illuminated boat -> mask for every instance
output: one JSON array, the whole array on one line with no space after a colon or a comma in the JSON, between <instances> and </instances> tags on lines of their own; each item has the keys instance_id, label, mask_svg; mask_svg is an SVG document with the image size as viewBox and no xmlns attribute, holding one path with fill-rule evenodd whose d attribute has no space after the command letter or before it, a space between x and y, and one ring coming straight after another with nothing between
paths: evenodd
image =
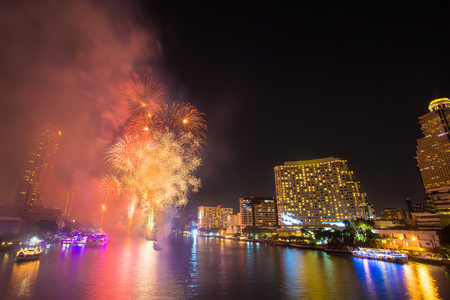
<instances>
[{"instance_id":1,"label":"illuminated boat","mask_svg":"<svg viewBox=\"0 0 450 300\"><path fill-rule=\"evenodd\" d=\"M74 237L72 236L63 236L61 239L61 243L64 244L73 244L74 240Z\"/></svg>"},{"instance_id":2,"label":"illuminated boat","mask_svg":"<svg viewBox=\"0 0 450 300\"><path fill-rule=\"evenodd\" d=\"M88 237L83 235L79 235L75 237L74 242L75 244L82 245L86 244L87 239Z\"/></svg>"},{"instance_id":3,"label":"illuminated boat","mask_svg":"<svg viewBox=\"0 0 450 300\"><path fill-rule=\"evenodd\" d=\"M157 251L163 250L163 247L159 245L157 241L154 241L153 245L153 249Z\"/></svg>"},{"instance_id":4,"label":"illuminated boat","mask_svg":"<svg viewBox=\"0 0 450 300\"><path fill-rule=\"evenodd\" d=\"M363 248L359 248L361 249L351 251L353 256L361 258L380 260L392 262L405 263L409 262L408 261L408 257L406 253L403 253L395 251L379 249Z\"/></svg>"},{"instance_id":5,"label":"illuminated boat","mask_svg":"<svg viewBox=\"0 0 450 300\"><path fill-rule=\"evenodd\" d=\"M42 253L42 249L39 246L35 248L21 248L21 250L17 252L16 259L16 261L28 261L40 259L39 258Z\"/></svg>"},{"instance_id":6,"label":"illuminated boat","mask_svg":"<svg viewBox=\"0 0 450 300\"><path fill-rule=\"evenodd\" d=\"M86 242L86 246L103 246L107 244L107 239L106 235L102 234L95 234L88 237L87 236Z\"/></svg>"}]
</instances>

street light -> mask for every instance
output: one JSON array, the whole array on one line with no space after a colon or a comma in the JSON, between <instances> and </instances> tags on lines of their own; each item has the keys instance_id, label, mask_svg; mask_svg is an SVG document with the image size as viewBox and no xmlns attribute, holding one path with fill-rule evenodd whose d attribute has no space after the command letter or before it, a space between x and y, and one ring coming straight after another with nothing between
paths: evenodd
<instances>
[{"instance_id":1,"label":"street light","mask_svg":"<svg viewBox=\"0 0 450 300\"><path fill-rule=\"evenodd\" d=\"M105 209L106 211L106 207L103 203L102 205L102 209L101 218L101 224L100 228L102 229L103 221L103 216Z\"/></svg>"}]
</instances>

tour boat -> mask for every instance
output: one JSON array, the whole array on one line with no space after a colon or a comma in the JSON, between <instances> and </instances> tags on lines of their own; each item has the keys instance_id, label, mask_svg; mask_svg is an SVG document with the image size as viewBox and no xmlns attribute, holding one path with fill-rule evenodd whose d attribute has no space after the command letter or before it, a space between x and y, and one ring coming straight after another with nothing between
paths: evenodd
<instances>
[{"instance_id":1,"label":"tour boat","mask_svg":"<svg viewBox=\"0 0 450 300\"><path fill-rule=\"evenodd\" d=\"M86 244L87 238L87 236L83 235L79 235L75 237L74 242L75 244L82 245Z\"/></svg>"},{"instance_id":2,"label":"tour boat","mask_svg":"<svg viewBox=\"0 0 450 300\"><path fill-rule=\"evenodd\" d=\"M107 244L107 239L106 235L102 234L95 234L88 237L87 236L86 242L86 246L103 246Z\"/></svg>"},{"instance_id":3,"label":"tour boat","mask_svg":"<svg viewBox=\"0 0 450 300\"><path fill-rule=\"evenodd\" d=\"M21 250L17 252L16 259L16 261L28 261L40 259L39 258L42 253L42 250L40 246L39 246L35 248L21 248Z\"/></svg>"},{"instance_id":4,"label":"tour boat","mask_svg":"<svg viewBox=\"0 0 450 300\"><path fill-rule=\"evenodd\" d=\"M352 255L356 257L369 259L373 259L386 261L404 263L408 262L408 257L406 253L397 252L397 251L379 249L361 248L360 249L352 251Z\"/></svg>"},{"instance_id":5,"label":"tour boat","mask_svg":"<svg viewBox=\"0 0 450 300\"><path fill-rule=\"evenodd\" d=\"M73 244L74 240L74 237L72 236L63 236L61 239L62 244Z\"/></svg>"}]
</instances>

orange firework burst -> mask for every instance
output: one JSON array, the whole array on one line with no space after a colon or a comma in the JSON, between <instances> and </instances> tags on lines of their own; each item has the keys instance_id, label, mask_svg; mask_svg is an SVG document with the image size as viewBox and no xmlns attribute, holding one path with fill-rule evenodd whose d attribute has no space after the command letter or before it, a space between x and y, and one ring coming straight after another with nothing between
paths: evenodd
<instances>
[{"instance_id":1,"label":"orange firework burst","mask_svg":"<svg viewBox=\"0 0 450 300\"><path fill-rule=\"evenodd\" d=\"M100 193L103 198L107 201L110 201L115 199L119 197L121 193L122 189L121 183L115 176L109 175L108 175L101 181L100 188Z\"/></svg>"},{"instance_id":2,"label":"orange firework burst","mask_svg":"<svg viewBox=\"0 0 450 300\"><path fill-rule=\"evenodd\" d=\"M199 112L195 107L190 104L181 104L175 116L174 124L177 130L178 131L184 133L189 133L193 135L197 139L204 143L206 139L206 131L207 129L206 122L203 117L204 114Z\"/></svg>"},{"instance_id":3,"label":"orange firework burst","mask_svg":"<svg viewBox=\"0 0 450 300\"><path fill-rule=\"evenodd\" d=\"M163 84L159 82L157 78L151 77L150 78L145 75L134 75L126 80L123 84L120 90L122 96L128 101L131 117L133 119L138 116L145 116L152 115L159 111L167 95L167 88Z\"/></svg>"},{"instance_id":4,"label":"orange firework burst","mask_svg":"<svg viewBox=\"0 0 450 300\"><path fill-rule=\"evenodd\" d=\"M150 149L155 146L153 141L148 135L141 134L137 135L128 135L123 139L116 143L107 153L107 159L114 168L119 171L132 172L136 170L139 166L139 163L142 158L148 151Z\"/></svg>"}]
</instances>

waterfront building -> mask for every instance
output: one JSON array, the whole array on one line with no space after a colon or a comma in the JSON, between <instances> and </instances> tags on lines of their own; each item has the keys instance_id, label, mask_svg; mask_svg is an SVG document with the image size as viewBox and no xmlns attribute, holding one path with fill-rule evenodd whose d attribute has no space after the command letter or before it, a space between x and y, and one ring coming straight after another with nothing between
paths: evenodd
<instances>
[{"instance_id":1,"label":"waterfront building","mask_svg":"<svg viewBox=\"0 0 450 300\"><path fill-rule=\"evenodd\" d=\"M450 99L446 98L440 98L432 101L429 106L429 112L419 118L422 132L424 137L417 140L417 144L416 161L427 197L427 202L432 212L437 214L443 226L450 224Z\"/></svg>"},{"instance_id":2,"label":"waterfront building","mask_svg":"<svg viewBox=\"0 0 450 300\"><path fill-rule=\"evenodd\" d=\"M261 227L276 227L278 224L278 218L276 197L258 197L253 196L249 197L239 198L240 208L240 223L243 229L248 226Z\"/></svg>"},{"instance_id":3,"label":"waterfront building","mask_svg":"<svg viewBox=\"0 0 450 300\"><path fill-rule=\"evenodd\" d=\"M387 219L398 219L396 220L406 219L407 217L406 212L405 210L401 208L397 208L395 205L393 208L385 208L384 211L384 218Z\"/></svg>"},{"instance_id":4,"label":"waterfront building","mask_svg":"<svg viewBox=\"0 0 450 300\"><path fill-rule=\"evenodd\" d=\"M61 133L56 127L41 129L33 140L30 152L27 159L24 173L18 188L14 203L16 215L22 216L30 214L35 208L39 209L44 207L46 197L46 193L51 175L52 175L60 139Z\"/></svg>"},{"instance_id":5,"label":"waterfront building","mask_svg":"<svg viewBox=\"0 0 450 300\"><path fill-rule=\"evenodd\" d=\"M430 250L440 246L440 241L439 237L435 231L427 230L419 230L397 229L373 229L372 232L380 235L381 245L384 248L399 249L411 251L419 251Z\"/></svg>"},{"instance_id":6,"label":"waterfront building","mask_svg":"<svg viewBox=\"0 0 450 300\"><path fill-rule=\"evenodd\" d=\"M233 214L233 208L226 208L221 205L214 207L202 206L198 207L198 229L222 229L228 227L228 215Z\"/></svg>"},{"instance_id":7,"label":"waterfront building","mask_svg":"<svg viewBox=\"0 0 450 300\"><path fill-rule=\"evenodd\" d=\"M354 179L353 171L348 169L347 161L333 157L303 161L287 162L283 165L274 167L275 177L276 195L279 218L279 224L286 226L298 225L307 226L318 226L337 223L341 225L344 220L371 219L375 217L373 206L368 203L366 193L361 191L360 182Z\"/></svg>"}]
</instances>

